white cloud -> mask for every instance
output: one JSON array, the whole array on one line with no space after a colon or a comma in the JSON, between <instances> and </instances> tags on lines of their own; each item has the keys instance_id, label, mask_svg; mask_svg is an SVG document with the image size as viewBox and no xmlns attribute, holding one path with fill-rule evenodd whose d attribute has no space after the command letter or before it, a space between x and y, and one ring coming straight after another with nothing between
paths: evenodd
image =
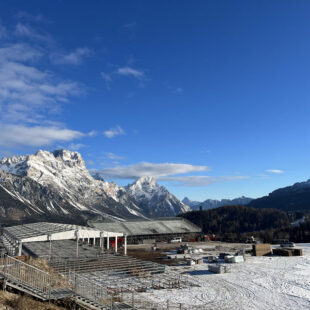
<instances>
[{"instance_id":1,"label":"white cloud","mask_svg":"<svg viewBox=\"0 0 310 310\"><path fill-rule=\"evenodd\" d=\"M210 185L215 183L231 181L238 180L246 179L249 177L247 176L220 176L216 177L206 176L183 176L179 177L162 177L157 180L166 181L171 181L176 183L176 185L183 186L191 186L195 187L204 186Z\"/></svg>"},{"instance_id":2,"label":"white cloud","mask_svg":"<svg viewBox=\"0 0 310 310\"><path fill-rule=\"evenodd\" d=\"M105 153L106 157L112 160L122 160L126 158L127 157L121 156L120 156L111 152L107 153Z\"/></svg>"},{"instance_id":3,"label":"white cloud","mask_svg":"<svg viewBox=\"0 0 310 310\"><path fill-rule=\"evenodd\" d=\"M23 23L18 23L15 28L15 30L14 34L21 37L26 37L31 40L37 41L41 41L49 43L52 42L52 38L48 35L46 34L42 34L37 31L33 28L28 25L22 24Z\"/></svg>"},{"instance_id":4,"label":"white cloud","mask_svg":"<svg viewBox=\"0 0 310 310\"><path fill-rule=\"evenodd\" d=\"M86 145L81 143L71 143L67 146L67 150L68 149L72 151L77 151L82 148L86 147Z\"/></svg>"},{"instance_id":5,"label":"white cloud","mask_svg":"<svg viewBox=\"0 0 310 310\"><path fill-rule=\"evenodd\" d=\"M139 85L142 86L143 86L143 82L147 80L143 71L129 67L120 67L115 70L116 71L108 72L102 72L100 73L102 77L105 81L108 89L110 89L110 85L114 78L114 77L121 76L132 77L138 80L139 80Z\"/></svg>"},{"instance_id":6,"label":"white cloud","mask_svg":"<svg viewBox=\"0 0 310 310\"><path fill-rule=\"evenodd\" d=\"M105 168L98 171L104 178L129 179L136 179L141 177L150 176L157 178L163 177L171 175L182 174L193 172L205 171L209 169L207 166L196 166L188 164L164 163L160 163L158 164L146 162L142 162L137 164L126 166L119 166L111 168Z\"/></svg>"},{"instance_id":7,"label":"white cloud","mask_svg":"<svg viewBox=\"0 0 310 310\"><path fill-rule=\"evenodd\" d=\"M97 135L98 134L97 131L91 131L87 134L89 137L93 137Z\"/></svg>"},{"instance_id":8,"label":"white cloud","mask_svg":"<svg viewBox=\"0 0 310 310\"><path fill-rule=\"evenodd\" d=\"M112 128L103 132L104 136L105 136L110 139L120 135L124 135L125 133L123 129L119 126L115 126L117 127Z\"/></svg>"},{"instance_id":9,"label":"white cloud","mask_svg":"<svg viewBox=\"0 0 310 310\"><path fill-rule=\"evenodd\" d=\"M136 78L139 79L143 78L144 74L143 71L139 70L129 67L120 67L122 68L118 68L115 73L121 75L127 76L131 76Z\"/></svg>"},{"instance_id":10,"label":"white cloud","mask_svg":"<svg viewBox=\"0 0 310 310\"><path fill-rule=\"evenodd\" d=\"M29 127L22 125L15 125L11 124L9 125L0 125L0 145L4 147L12 147L29 146L36 147L50 145L56 142L65 142L80 138L84 136L84 134L78 131L68 129L64 128L50 127L39 126Z\"/></svg>"},{"instance_id":11,"label":"white cloud","mask_svg":"<svg viewBox=\"0 0 310 310\"><path fill-rule=\"evenodd\" d=\"M6 28L0 27L0 35L2 39L0 47L0 146L7 148L14 147L38 147L51 145L57 142L70 142L76 139L88 136L95 136L95 131L85 134L79 131L68 129L65 125L50 119L50 115L55 113L61 111L63 104L68 103L72 97L83 93L83 86L76 82L59 78L52 71L41 69L44 64L43 57L51 51L52 45L45 43L52 43L51 37L29 26L22 23L18 23L13 31L8 32ZM19 13L15 18L40 21L41 16L33 16L26 13ZM82 147L81 143L71 144L71 147L77 148ZM85 53L85 50L76 52L81 54ZM4 38L2 33L5 30Z\"/></svg>"},{"instance_id":12,"label":"white cloud","mask_svg":"<svg viewBox=\"0 0 310 310\"><path fill-rule=\"evenodd\" d=\"M58 111L60 103L68 102L71 96L75 96L81 93L81 85L73 81L66 81L58 79L50 72L39 70L28 62L34 63L43 56L41 51L26 44L10 44L0 48L0 101L2 108L0 119L5 116L6 122L11 121L40 122L44 119L43 114Z\"/></svg>"},{"instance_id":13,"label":"white cloud","mask_svg":"<svg viewBox=\"0 0 310 310\"><path fill-rule=\"evenodd\" d=\"M275 169L270 169L266 170L266 172L276 174L282 174L285 172L283 170Z\"/></svg>"},{"instance_id":14,"label":"white cloud","mask_svg":"<svg viewBox=\"0 0 310 310\"><path fill-rule=\"evenodd\" d=\"M78 48L74 51L68 54L64 54L54 53L50 55L51 61L55 64L61 64L78 65L82 63L83 58L90 56L91 52L89 48L85 47L80 47L82 48Z\"/></svg>"},{"instance_id":15,"label":"white cloud","mask_svg":"<svg viewBox=\"0 0 310 310\"><path fill-rule=\"evenodd\" d=\"M3 63L7 61L17 61L21 62L26 61L34 61L40 58L43 54L41 51L36 48L34 48L27 44L23 43L17 43L13 44L9 44L3 45L0 49L0 62Z\"/></svg>"}]
</instances>

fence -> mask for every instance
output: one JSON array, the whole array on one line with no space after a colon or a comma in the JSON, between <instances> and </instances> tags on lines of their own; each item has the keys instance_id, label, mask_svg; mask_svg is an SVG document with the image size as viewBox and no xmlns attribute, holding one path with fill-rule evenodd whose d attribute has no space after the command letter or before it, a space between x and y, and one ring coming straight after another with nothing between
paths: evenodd
<instances>
[{"instance_id":1,"label":"fence","mask_svg":"<svg viewBox=\"0 0 310 310\"><path fill-rule=\"evenodd\" d=\"M29 292L29 294L35 295L43 299L55 299L72 296L73 292L70 287L66 279L58 273L48 272L42 270L13 257L7 255L1 259L1 264L0 271L3 275L7 281L8 281L12 284L14 283L20 287L21 287Z\"/></svg>"},{"instance_id":2,"label":"fence","mask_svg":"<svg viewBox=\"0 0 310 310\"><path fill-rule=\"evenodd\" d=\"M100 305L107 306L113 304L115 298L113 292L108 292L107 288L97 284L91 281L84 276L70 270L67 277L71 286L74 290L76 296L89 300Z\"/></svg>"}]
</instances>

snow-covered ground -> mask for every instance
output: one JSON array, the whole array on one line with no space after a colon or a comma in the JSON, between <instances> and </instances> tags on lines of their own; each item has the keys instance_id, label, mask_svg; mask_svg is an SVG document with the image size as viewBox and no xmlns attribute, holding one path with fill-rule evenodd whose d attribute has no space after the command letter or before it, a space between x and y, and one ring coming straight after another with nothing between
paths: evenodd
<instances>
[{"instance_id":1,"label":"snow-covered ground","mask_svg":"<svg viewBox=\"0 0 310 310\"><path fill-rule=\"evenodd\" d=\"M186 270L193 276L200 286L187 289L160 290L147 293L143 293L144 297L150 301L166 305L168 300L172 303L180 303L189 309L195 309L195 306L200 306L204 309L292 309L310 309L310 244L296 244L296 247L303 249L303 256L297 257L248 257L246 262L238 264L230 264L231 272L226 274L213 274L207 271L208 268L207 264L193 266L188 269L184 267L176 267L180 273Z\"/></svg>"}]
</instances>

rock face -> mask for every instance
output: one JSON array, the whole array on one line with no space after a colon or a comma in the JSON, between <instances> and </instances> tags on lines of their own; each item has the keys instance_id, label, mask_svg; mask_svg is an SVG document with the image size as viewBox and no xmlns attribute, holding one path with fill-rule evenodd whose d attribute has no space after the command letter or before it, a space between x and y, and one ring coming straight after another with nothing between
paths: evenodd
<instances>
[{"instance_id":1,"label":"rock face","mask_svg":"<svg viewBox=\"0 0 310 310\"><path fill-rule=\"evenodd\" d=\"M238 198L232 199L226 199L218 200L208 199L202 202L197 201L193 201L189 200L186 196L182 201L182 202L190 206L192 210L198 210L201 206L204 210L217 208L222 206L235 205L245 205L251 202L253 198L249 198L243 196Z\"/></svg>"},{"instance_id":2,"label":"rock face","mask_svg":"<svg viewBox=\"0 0 310 310\"><path fill-rule=\"evenodd\" d=\"M92 176L86 168L84 161L79 153L66 150L58 150L51 152L41 150L32 155L3 158L0 162L0 223L40 220L55 220L63 222L84 223L91 218L97 216L121 219L151 216L173 216L188 210L186 206L164 188L159 186L152 178L141 179L126 188L119 186L113 182L107 182L97 176Z\"/></svg>"},{"instance_id":3,"label":"rock face","mask_svg":"<svg viewBox=\"0 0 310 310\"><path fill-rule=\"evenodd\" d=\"M174 196L164 187L157 184L154 178L150 177L143 177L126 187L127 193L135 200L146 215L150 217L173 216L189 211L190 211L190 208Z\"/></svg>"}]
</instances>

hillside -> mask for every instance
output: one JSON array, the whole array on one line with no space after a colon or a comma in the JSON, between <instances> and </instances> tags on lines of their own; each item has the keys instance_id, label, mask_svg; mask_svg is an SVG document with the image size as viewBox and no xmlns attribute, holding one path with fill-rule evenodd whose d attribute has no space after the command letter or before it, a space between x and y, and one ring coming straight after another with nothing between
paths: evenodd
<instances>
[{"instance_id":1,"label":"hillside","mask_svg":"<svg viewBox=\"0 0 310 310\"><path fill-rule=\"evenodd\" d=\"M285 211L301 211L310 212L310 181L295 183L294 185L278 189L272 192L267 196L252 200L248 205L249 206L257 208L274 208Z\"/></svg>"},{"instance_id":2,"label":"hillside","mask_svg":"<svg viewBox=\"0 0 310 310\"><path fill-rule=\"evenodd\" d=\"M289 225L289 219L285 212L274 209L258 209L246 206L225 206L214 209L198 211L193 211L182 214L181 216L191 221L195 224L202 228L205 233L223 234L230 233L239 234L243 233L263 230L267 229L284 227Z\"/></svg>"}]
</instances>

